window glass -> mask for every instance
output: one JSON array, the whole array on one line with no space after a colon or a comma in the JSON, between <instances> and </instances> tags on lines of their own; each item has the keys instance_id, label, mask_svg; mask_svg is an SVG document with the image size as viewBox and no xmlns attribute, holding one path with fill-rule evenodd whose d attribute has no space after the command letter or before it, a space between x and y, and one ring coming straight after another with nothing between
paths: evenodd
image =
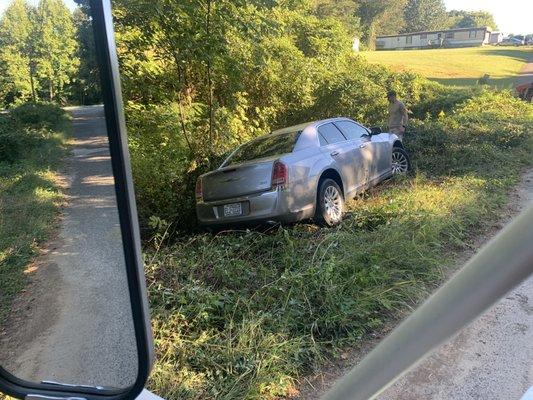
<instances>
[{"instance_id":1,"label":"window glass","mask_svg":"<svg viewBox=\"0 0 533 400\"><path fill-rule=\"evenodd\" d=\"M350 140L358 139L363 136L368 134L367 130L361 126L353 122L347 121L341 121L339 122L335 122L335 124L342 132L347 139Z\"/></svg>"},{"instance_id":2,"label":"window glass","mask_svg":"<svg viewBox=\"0 0 533 400\"><path fill-rule=\"evenodd\" d=\"M407 36L406 39L406 44L412 44L412 36Z\"/></svg>"},{"instance_id":3,"label":"window glass","mask_svg":"<svg viewBox=\"0 0 533 400\"><path fill-rule=\"evenodd\" d=\"M319 142L320 146L326 146L328 144L324 137L320 133L318 134Z\"/></svg>"},{"instance_id":4,"label":"window glass","mask_svg":"<svg viewBox=\"0 0 533 400\"><path fill-rule=\"evenodd\" d=\"M427 35L425 32L424 34L420 34L420 39L427 39Z\"/></svg>"},{"instance_id":5,"label":"window glass","mask_svg":"<svg viewBox=\"0 0 533 400\"><path fill-rule=\"evenodd\" d=\"M446 32L445 34L445 38L451 39L449 38L454 38L454 32Z\"/></svg>"},{"instance_id":6,"label":"window glass","mask_svg":"<svg viewBox=\"0 0 533 400\"><path fill-rule=\"evenodd\" d=\"M227 165L235 164L253 160L255 159L267 157L284 154L292 152L301 131L283 134L279 134L262 137L242 145L233 155L228 161Z\"/></svg>"},{"instance_id":7,"label":"window glass","mask_svg":"<svg viewBox=\"0 0 533 400\"><path fill-rule=\"evenodd\" d=\"M322 136L321 143L323 146L323 140L328 144L338 143L346 140L344 136L336 126L331 123L323 125L318 128L319 136Z\"/></svg>"}]
</instances>

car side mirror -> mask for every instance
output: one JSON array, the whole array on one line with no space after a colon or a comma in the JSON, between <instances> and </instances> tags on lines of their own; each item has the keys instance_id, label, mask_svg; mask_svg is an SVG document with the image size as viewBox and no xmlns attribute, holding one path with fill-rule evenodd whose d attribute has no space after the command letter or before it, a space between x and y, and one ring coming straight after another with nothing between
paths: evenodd
<instances>
[{"instance_id":1,"label":"car side mirror","mask_svg":"<svg viewBox=\"0 0 533 400\"><path fill-rule=\"evenodd\" d=\"M109 400L135 399L143 390L153 362L153 347L139 228L127 140L110 0L77 1L78 21L84 30L86 42L79 39L69 29L45 31L58 43L70 43L54 51L73 61L68 67L76 68L75 61L93 65L95 93L89 92L88 85L71 86L72 93L59 84L49 85L29 67L24 71L34 90L0 114L0 125L24 137L23 146L13 140L8 161L1 154L0 199L2 206L1 228L10 223L9 231L1 229L0 262L0 400L5 395L21 399L60 399ZM39 14L40 20L50 24L71 23L65 18L55 19L53 12L70 13L66 6L58 10L55 4ZM31 11L30 5L13 2L14 12L5 12L2 17L17 15L22 7ZM29 35L42 35L38 21L28 27ZM59 102L62 98L84 105L61 108ZM75 59L78 45L84 45L84 56ZM47 61L50 54L43 51L38 55ZM30 52L29 46L21 47L20 53Z\"/></svg>"},{"instance_id":2,"label":"car side mirror","mask_svg":"<svg viewBox=\"0 0 533 400\"><path fill-rule=\"evenodd\" d=\"M377 135L383 133L381 128L379 127L371 127L370 130L370 135Z\"/></svg>"}]
</instances>

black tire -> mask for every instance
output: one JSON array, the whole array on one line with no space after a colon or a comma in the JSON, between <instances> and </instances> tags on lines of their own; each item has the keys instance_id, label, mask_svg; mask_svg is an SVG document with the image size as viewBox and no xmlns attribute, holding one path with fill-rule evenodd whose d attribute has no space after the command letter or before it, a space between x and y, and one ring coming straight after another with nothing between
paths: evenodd
<instances>
[{"instance_id":1,"label":"black tire","mask_svg":"<svg viewBox=\"0 0 533 400\"><path fill-rule=\"evenodd\" d=\"M393 175L403 175L408 173L411 169L411 163L410 158L407 152L403 148L399 147L394 147L392 153L392 169Z\"/></svg>"},{"instance_id":2,"label":"black tire","mask_svg":"<svg viewBox=\"0 0 533 400\"><path fill-rule=\"evenodd\" d=\"M344 211L344 197L342 191L337 183L333 179L326 178L319 183L317 198L317 204L315 216L317 222L322 225L329 226L335 226L342 222Z\"/></svg>"}]
</instances>

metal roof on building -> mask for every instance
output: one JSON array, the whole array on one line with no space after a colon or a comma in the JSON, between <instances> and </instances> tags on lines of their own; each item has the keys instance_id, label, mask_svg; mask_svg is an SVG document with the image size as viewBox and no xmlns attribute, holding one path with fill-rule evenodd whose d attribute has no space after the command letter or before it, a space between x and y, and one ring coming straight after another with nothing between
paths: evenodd
<instances>
[{"instance_id":1,"label":"metal roof on building","mask_svg":"<svg viewBox=\"0 0 533 400\"><path fill-rule=\"evenodd\" d=\"M481 30L485 30L489 32L492 32L490 27L485 26L487 27L465 28L461 28L441 30L412 32L390 35L385 35L377 36L376 39L393 37L406 36L414 35L440 33L455 32L464 31Z\"/></svg>"}]
</instances>

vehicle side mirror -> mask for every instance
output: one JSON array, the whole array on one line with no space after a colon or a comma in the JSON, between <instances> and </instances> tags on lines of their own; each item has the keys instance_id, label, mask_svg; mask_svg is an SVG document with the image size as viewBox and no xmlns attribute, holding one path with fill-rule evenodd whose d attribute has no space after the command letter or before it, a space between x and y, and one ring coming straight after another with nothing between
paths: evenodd
<instances>
[{"instance_id":1,"label":"vehicle side mirror","mask_svg":"<svg viewBox=\"0 0 533 400\"><path fill-rule=\"evenodd\" d=\"M92 86L75 79L67 89L49 77L45 82L29 68L23 70L34 91L0 115L0 127L23 138L8 144L9 152L1 152L0 199L2 206L0 249L0 400L6 395L17 399L52 400L134 400L143 390L153 364L153 346L138 219L135 201L112 20L111 0L77 0L73 13L83 34L83 41L75 33L73 18L62 17L70 12L61 0L39 12L39 20L30 24L26 39L43 34L40 21L57 28L46 30L47 38L43 43L70 43L50 52L38 52L45 62L60 52L74 72L79 63L95 71ZM19 12L38 12L27 3L13 2L1 18L18 18ZM61 108L58 100L63 99L79 105ZM25 44L20 51L27 58L30 46ZM32 86L34 81L51 83ZM83 46L79 56L76 46ZM12 157L5 161L4 154Z\"/></svg>"},{"instance_id":2,"label":"vehicle side mirror","mask_svg":"<svg viewBox=\"0 0 533 400\"><path fill-rule=\"evenodd\" d=\"M370 133L371 137L373 135L377 135L383 133L381 128L379 127L371 127L370 129Z\"/></svg>"}]
</instances>

